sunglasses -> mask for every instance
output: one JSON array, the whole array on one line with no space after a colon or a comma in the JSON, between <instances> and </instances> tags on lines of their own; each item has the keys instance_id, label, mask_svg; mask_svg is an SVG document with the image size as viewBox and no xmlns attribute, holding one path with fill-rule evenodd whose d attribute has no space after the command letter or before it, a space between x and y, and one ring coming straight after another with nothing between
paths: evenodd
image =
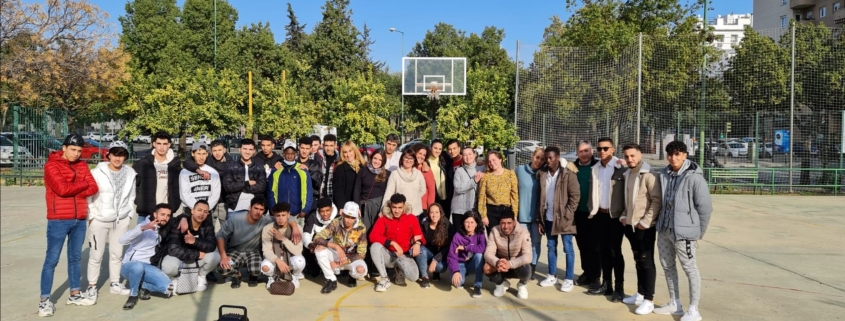
<instances>
[{"instance_id":1,"label":"sunglasses","mask_svg":"<svg viewBox=\"0 0 845 321\"><path fill-rule=\"evenodd\" d=\"M608 151L613 147L596 147L597 151L604 151L604 152Z\"/></svg>"}]
</instances>

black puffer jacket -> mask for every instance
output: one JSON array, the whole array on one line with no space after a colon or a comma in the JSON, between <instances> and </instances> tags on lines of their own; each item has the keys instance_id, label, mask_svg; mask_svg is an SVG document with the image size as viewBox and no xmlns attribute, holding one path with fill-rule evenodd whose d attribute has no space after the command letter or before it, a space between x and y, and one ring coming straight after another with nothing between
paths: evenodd
<instances>
[{"instance_id":1,"label":"black puffer jacket","mask_svg":"<svg viewBox=\"0 0 845 321\"><path fill-rule=\"evenodd\" d=\"M250 193L258 196L262 196L266 193L267 185L266 173L263 167L263 163L254 161L248 166L249 180L257 181L255 185L249 185L245 176L244 163L239 159L235 161L229 162L224 173L222 173L222 184L226 194L225 202L227 209L234 209L237 205L238 200L242 192Z\"/></svg>"},{"instance_id":2,"label":"black puffer jacket","mask_svg":"<svg viewBox=\"0 0 845 321\"><path fill-rule=\"evenodd\" d=\"M303 163L298 158L297 160L298 162L308 167L308 172L311 179L312 184L312 188L314 191L315 199L319 198L320 187L323 180L322 167L322 159L310 159Z\"/></svg>"},{"instance_id":3,"label":"black puffer jacket","mask_svg":"<svg viewBox=\"0 0 845 321\"><path fill-rule=\"evenodd\" d=\"M137 172L136 187L136 195L135 204L137 213L142 216L147 216L153 213L156 204L157 172L155 168L154 152L146 157L135 162L133 169ZM168 191L168 205L172 212L175 212L181 204L179 184L179 177L181 169L181 162L179 158L172 154L172 149L167 152L172 158L168 165L168 177L167 181Z\"/></svg>"},{"instance_id":4,"label":"black puffer jacket","mask_svg":"<svg viewBox=\"0 0 845 321\"><path fill-rule=\"evenodd\" d=\"M195 261L199 259L199 252L209 253L216 250L216 238L213 223L208 218L201 223L200 228L194 231L191 221L191 216L188 214L183 214L173 219L175 224L170 225L170 234L167 241L167 255L175 257L183 261ZM182 233L179 229L179 223L183 218L187 220L188 226L188 232ZM186 244L183 237L189 233L193 234L196 238L194 244Z\"/></svg>"}]
</instances>

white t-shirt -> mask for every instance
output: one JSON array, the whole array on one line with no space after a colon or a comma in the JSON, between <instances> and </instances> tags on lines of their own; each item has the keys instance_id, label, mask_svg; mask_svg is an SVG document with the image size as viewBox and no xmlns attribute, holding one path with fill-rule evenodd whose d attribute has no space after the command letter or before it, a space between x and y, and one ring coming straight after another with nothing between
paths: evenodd
<instances>
[{"instance_id":1,"label":"white t-shirt","mask_svg":"<svg viewBox=\"0 0 845 321\"><path fill-rule=\"evenodd\" d=\"M389 171L394 171L398 169L401 161L401 157L402 153L397 148L387 161L384 167L386 169Z\"/></svg>"},{"instance_id":2,"label":"white t-shirt","mask_svg":"<svg viewBox=\"0 0 845 321\"><path fill-rule=\"evenodd\" d=\"M559 167L558 170L552 176L551 172L547 172L545 184L546 184L546 199L544 200L546 204L546 220L551 222L555 218L553 217L554 209L554 200L556 185L557 178L561 171Z\"/></svg>"},{"instance_id":3,"label":"white t-shirt","mask_svg":"<svg viewBox=\"0 0 845 321\"><path fill-rule=\"evenodd\" d=\"M245 192L241 192L236 206L234 211L239 211L248 210L251 202L255 195L250 193ZM245 182L249 182L249 167L245 163L244 167L245 173Z\"/></svg>"},{"instance_id":4,"label":"white t-shirt","mask_svg":"<svg viewBox=\"0 0 845 321\"><path fill-rule=\"evenodd\" d=\"M615 159L608 162L607 166L603 166L599 162L599 171L598 175L599 183L599 192L600 196L599 207L602 209L610 209L611 180L614 172L616 163Z\"/></svg>"},{"instance_id":5,"label":"white t-shirt","mask_svg":"<svg viewBox=\"0 0 845 321\"><path fill-rule=\"evenodd\" d=\"M168 163L160 163L155 160L154 165L156 172L156 177L157 181L156 186L156 204L169 203L168 196Z\"/></svg>"}]
</instances>

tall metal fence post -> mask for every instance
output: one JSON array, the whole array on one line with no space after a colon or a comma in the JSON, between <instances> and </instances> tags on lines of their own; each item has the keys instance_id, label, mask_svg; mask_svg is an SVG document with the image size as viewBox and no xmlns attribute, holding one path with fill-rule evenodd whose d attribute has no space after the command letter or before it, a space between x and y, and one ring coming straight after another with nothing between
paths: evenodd
<instances>
[{"instance_id":1,"label":"tall metal fence post","mask_svg":"<svg viewBox=\"0 0 845 321\"><path fill-rule=\"evenodd\" d=\"M794 129L794 116L795 94L795 59L796 55L795 50L795 39L796 25L793 21L791 31L791 68L790 75L791 73L790 86L790 119L789 142L789 192L793 194L793 188L794 148L794 140L795 136Z\"/></svg>"},{"instance_id":2,"label":"tall metal fence post","mask_svg":"<svg viewBox=\"0 0 845 321\"><path fill-rule=\"evenodd\" d=\"M702 44L703 54L701 76L701 82L702 86L701 91L701 109L702 125L700 130L699 139L700 142L699 147L699 164L705 164L704 157L705 126L706 112L705 114L706 106L706 81L707 59L707 50L709 45L706 41ZM703 14L702 25L704 26L705 32L709 32L707 23L708 23L707 17L708 11L708 1L703 1Z\"/></svg>"},{"instance_id":3,"label":"tall metal fence post","mask_svg":"<svg viewBox=\"0 0 845 321\"><path fill-rule=\"evenodd\" d=\"M840 123L841 137L840 143L839 164L839 169L845 169L845 167L843 167L843 156L845 156L845 110L843 110L842 112L841 110L842 116L842 118ZM836 184L839 184L838 180Z\"/></svg>"},{"instance_id":4,"label":"tall metal fence post","mask_svg":"<svg viewBox=\"0 0 845 321\"><path fill-rule=\"evenodd\" d=\"M759 110L755 114L755 132L754 136L755 138L753 142L753 147L755 167L759 169L759 163L760 153L756 153L759 148L763 155L766 153L765 148L765 142L760 146L759 129ZM771 147L774 148L774 146Z\"/></svg>"},{"instance_id":5,"label":"tall metal fence post","mask_svg":"<svg viewBox=\"0 0 845 321\"><path fill-rule=\"evenodd\" d=\"M517 38L516 46L515 61L515 81L514 104L514 125L515 135L518 139L519 132L518 121L518 100L519 86L520 64L519 56L520 48L520 42ZM509 169L516 169L516 153L514 152L508 156L508 163L510 164ZM515 151L515 146L512 146L513 150ZM545 135L545 131L543 134Z\"/></svg>"},{"instance_id":6,"label":"tall metal fence post","mask_svg":"<svg viewBox=\"0 0 845 321\"><path fill-rule=\"evenodd\" d=\"M17 105L13 107L13 127L12 129L14 138L12 143L13 147L12 155L13 167L13 171L19 174L17 179L18 183L22 185L21 180L22 175L22 171L20 171L19 158L19 136L20 114L20 109L21 107Z\"/></svg>"},{"instance_id":7,"label":"tall metal fence post","mask_svg":"<svg viewBox=\"0 0 845 321\"><path fill-rule=\"evenodd\" d=\"M642 32L640 32L638 38L639 45L638 46L638 83L637 106L637 122L636 126L637 130L636 137L636 143L641 145L641 137L640 139L641 131L641 110L642 88L642 73L643 69L642 58L642 49L643 45L642 38Z\"/></svg>"}]
</instances>

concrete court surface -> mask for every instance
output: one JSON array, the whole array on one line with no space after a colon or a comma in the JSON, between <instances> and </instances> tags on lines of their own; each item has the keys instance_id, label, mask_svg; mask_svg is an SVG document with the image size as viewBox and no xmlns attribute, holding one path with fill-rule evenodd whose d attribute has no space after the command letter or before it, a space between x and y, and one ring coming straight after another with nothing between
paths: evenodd
<instances>
[{"instance_id":1,"label":"concrete court surface","mask_svg":"<svg viewBox=\"0 0 845 321\"><path fill-rule=\"evenodd\" d=\"M704 241L700 243L698 255L703 281L701 312L705 320L845 320L845 279L842 275L845 258L841 247L845 239L845 197L717 195L714 199L715 212ZM371 282L359 282L359 287L351 289L342 285L331 295L319 294L323 278L304 280L301 288L291 297L269 295L263 287L230 289L228 285L211 285L208 291L165 299L153 297L151 301L141 301L131 312L120 309L127 298L110 294L107 288L108 264L104 263L100 278L100 298L96 305L87 307L67 306L66 262L64 255L56 270L53 297L58 307L54 320L217 320L217 306L223 304L246 305L251 320L467 320L676 320L680 317L661 315L636 316L632 311L636 308L610 302L603 296L587 296L582 286L567 294L530 283L528 301L515 298L515 280L506 297L496 298L490 293L494 285L485 279L483 298L472 299L466 289L451 289L443 282L425 290L411 283L405 288L394 285L385 293L375 293ZM2 287L0 291L0 320L37 320L37 301L40 273L45 251L45 209L43 187L1 187L0 194L2 200L0 240ZM624 240L623 249L626 255L626 294L636 291L636 276L628 242ZM656 261L658 271L655 300L659 305L667 301L667 291L662 270ZM687 284L683 272L679 270L683 305L688 305ZM541 279L547 270L545 246L538 271ZM86 281L87 247L83 251L82 279ZM559 254L559 275L563 276L564 260ZM576 259L576 275L582 271Z\"/></svg>"}]
</instances>

